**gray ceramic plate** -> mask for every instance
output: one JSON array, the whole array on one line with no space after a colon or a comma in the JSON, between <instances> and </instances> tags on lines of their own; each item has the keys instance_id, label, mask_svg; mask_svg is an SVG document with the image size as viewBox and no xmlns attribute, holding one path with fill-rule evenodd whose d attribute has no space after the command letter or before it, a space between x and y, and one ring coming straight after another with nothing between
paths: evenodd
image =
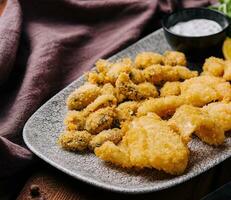
<instances>
[{"instance_id":1,"label":"gray ceramic plate","mask_svg":"<svg viewBox=\"0 0 231 200\"><path fill-rule=\"evenodd\" d=\"M218 148L211 147L194 138L190 145L191 155L188 167L184 174L180 176L171 176L155 170L148 170L136 171L132 170L128 171L106 164L91 153L80 154L62 150L57 144L57 139L61 130L63 130L63 119L66 112L65 100L70 92L85 82L83 76L78 79L56 95L46 103L29 119L24 128L23 136L26 144L36 155L60 170L78 179L90 184L106 189L118 192L131 193L142 193L161 190L170 187L188 180L213 167L231 156L231 139L230 137L226 139L224 145ZM134 57L135 54L142 51L154 51L162 53L166 50L171 48L167 44L162 30L158 30L114 56L110 58L112 60L127 56Z\"/></svg>"}]
</instances>

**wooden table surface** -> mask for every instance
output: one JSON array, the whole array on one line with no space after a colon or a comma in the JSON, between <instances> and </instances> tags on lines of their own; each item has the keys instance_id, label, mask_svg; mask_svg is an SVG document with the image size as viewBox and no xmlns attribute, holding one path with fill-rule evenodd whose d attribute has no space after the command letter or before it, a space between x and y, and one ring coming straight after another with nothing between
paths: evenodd
<instances>
[{"instance_id":1,"label":"wooden table surface","mask_svg":"<svg viewBox=\"0 0 231 200\"><path fill-rule=\"evenodd\" d=\"M171 188L158 192L151 193L147 194L135 195L128 195L115 193L100 189L89 185L70 177L54 168L40 161L36 168L29 174L28 178L25 182L24 186L17 197L17 200L27 200L31 199L36 200L40 199L53 200L91 200L95 199L106 200L124 200L122 199L131 200L142 199L149 200L153 199L158 200L167 200L171 199L184 200L198 200L219 187L231 180L231 158L222 163L217 166L198 176L186 182ZM36 185L39 187L40 194L36 197L32 198L31 193L31 186Z\"/></svg>"},{"instance_id":2,"label":"wooden table surface","mask_svg":"<svg viewBox=\"0 0 231 200\"><path fill-rule=\"evenodd\" d=\"M119 194L99 189L74 179L55 169L37 158L37 164L35 164L6 181L2 181L2 186L0 183L0 187L7 195L3 194L2 198L0 192L0 199L34 200L85 200L98 199L105 200L142 199L149 200L147 199L166 200L172 199L185 200L198 200L205 195L231 180L231 159L229 159L203 174L191 180L169 189L158 192L140 195L131 195ZM0 16L2 13L6 4L6 0L0 0Z\"/></svg>"}]
</instances>

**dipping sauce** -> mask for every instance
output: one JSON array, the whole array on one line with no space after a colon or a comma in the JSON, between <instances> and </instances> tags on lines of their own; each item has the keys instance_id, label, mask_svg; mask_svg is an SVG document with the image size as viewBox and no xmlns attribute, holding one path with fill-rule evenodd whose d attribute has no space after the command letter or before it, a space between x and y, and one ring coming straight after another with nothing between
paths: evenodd
<instances>
[{"instance_id":1,"label":"dipping sauce","mask_svg":"<svg viewBox=\"0 0 231 200\"><path fill-rule=\"evenodd\" d=\"M184 22L180 22L173 26L169 28L170 31L177 34L185 36L206 36L214 34L220 32L222 29L222 27L216 22L212 20L204 19L194 19Z\"/></svg>"}]
</instances>

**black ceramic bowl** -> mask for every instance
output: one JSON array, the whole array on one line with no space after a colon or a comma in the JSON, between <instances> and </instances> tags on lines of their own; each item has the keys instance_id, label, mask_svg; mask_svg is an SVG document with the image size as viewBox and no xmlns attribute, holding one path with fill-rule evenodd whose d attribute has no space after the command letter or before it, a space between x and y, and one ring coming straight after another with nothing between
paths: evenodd
<instances>
[{"instance_id":1,"label":"black ceramic bowl","mask_svg":"<svg viewBox=\"0 0 231 200\"><path fill-rule=\"evenodd\" d=\"M163 19L162 24L166 38L168 42L172 48L179 51L184 52L189 60L201 60L207 57L212 56L221 56L222 44L226 36L226 33L229 26L229 21L226 16L221 13L220 12L205 8L189 8L187 9L183 9L173 13L167 16ZM193 19L207 19L216 21L223 28L220 32L210 35L206 36L184 36L171 32L169 28L179 22L188 21Z\"/></svg>"}]
</instances>

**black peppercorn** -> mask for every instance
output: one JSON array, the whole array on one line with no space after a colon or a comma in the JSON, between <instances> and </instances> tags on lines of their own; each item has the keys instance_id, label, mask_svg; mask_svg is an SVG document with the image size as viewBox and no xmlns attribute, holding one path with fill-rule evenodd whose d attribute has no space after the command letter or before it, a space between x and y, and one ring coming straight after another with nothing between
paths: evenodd
<instances>
[{"instance_id":1,"label":"black peppercorn","mask_svg":"<svg viewBox=\"0 0 231 200\"><path fill-rule=\"evenodd\" d=\"M34 184L30 186L30 195L33 197L39 196L40 195L39 186Z\"/></svg>"}]
</instances>

